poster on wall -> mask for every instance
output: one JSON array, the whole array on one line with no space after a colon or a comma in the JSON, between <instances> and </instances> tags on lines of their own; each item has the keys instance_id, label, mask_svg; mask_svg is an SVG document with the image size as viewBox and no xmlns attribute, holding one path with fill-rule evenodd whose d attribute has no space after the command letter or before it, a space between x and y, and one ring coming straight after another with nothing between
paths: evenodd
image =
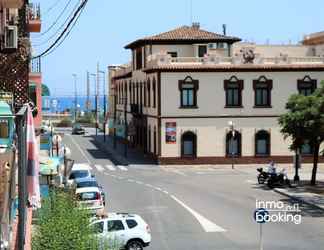
<instances>
[{"instance_id":1,"label":"poster on wall","mask_svg":"<svg viewBox=\"0 0 324 250\"><path fill-rule=\"evenodd\" d=\"M175 144L176 142L176 122L167 122L166 125L166 143L169 144Z\"/></svg>"}]
</instances>

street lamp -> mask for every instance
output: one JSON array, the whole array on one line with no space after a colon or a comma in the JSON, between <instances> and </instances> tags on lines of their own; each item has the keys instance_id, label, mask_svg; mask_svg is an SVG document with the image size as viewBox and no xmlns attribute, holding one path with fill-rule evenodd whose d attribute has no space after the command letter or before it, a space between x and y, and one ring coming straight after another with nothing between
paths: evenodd
<instances>
[{"instance_id":1,"label":"street lamp","mask_svg":"<svg viewBox=\"0 0 324 250\"><path fill-rule=\"evenodd\" d=\"M233 121L229 121L228 123L231 133L231 141L229 150L231 154L232 160L232 169L234 169L234 153L235 155L234 148L234 142L235 134L234 123Z\"/></svg>"},{"instance_id":2,"label":"street lamp","mask_svg":"<svg viewBox=\"0 0 324 250\"><path fill-rule=\"evenodd\" d=\"M96 137L98 133L97 122L97 114L98 116L97 111L98 106L97 101L98 101L97 98L98 89L97 88L97 82L96 77L97 75L93 73L89 74L92 76L94 76L94 85L95 89L94 87L95 91L95 106L96 122Z\"/></svg>"},{"instance_id":3,"label":"street lamp","mask_svg":"<svg viewBox=\"0 0 324 250\"><path fill-rule=\"evenodd\" d=\"M105 143L106 139L106 108L107 104L106 101L107 103L106 96L107 98L106 93L105 78L105 71L100 71L99 69L99 73L103 74L103 84L104 100L104 119L103 124L104 140Z\"/></svg>"},{"instance_id":4,"label":"street lamp","mask_svg":"<svg viewBox=\"0 0 324 250\"><path fill-rule=\"evenodd\" d=\"M74 85L75 97L74 112L74 122L76 122L77 116L77 76L76 74L72 74L72 75L74 79Z\"/></svg>"}]
</instances>

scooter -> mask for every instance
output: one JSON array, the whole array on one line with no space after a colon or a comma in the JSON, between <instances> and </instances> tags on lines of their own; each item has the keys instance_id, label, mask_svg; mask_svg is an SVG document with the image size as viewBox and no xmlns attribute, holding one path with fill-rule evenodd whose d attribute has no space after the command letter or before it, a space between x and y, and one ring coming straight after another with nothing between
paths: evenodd
<instances>
[{"instance_id":1,"label":"scooter","mask_svg":"<svg viewBox=\"0 0 324 250\"><path fill-rule=\"evenodd\" d=\"M287 170L283 169L278 173L274 174L268 174L269 176L267 180L267 184L269 188L273 188L278 185L280 186L287 185L290 187L291 185L290 181L286 173L286 171Z\"/></svg>"}]
</instances>

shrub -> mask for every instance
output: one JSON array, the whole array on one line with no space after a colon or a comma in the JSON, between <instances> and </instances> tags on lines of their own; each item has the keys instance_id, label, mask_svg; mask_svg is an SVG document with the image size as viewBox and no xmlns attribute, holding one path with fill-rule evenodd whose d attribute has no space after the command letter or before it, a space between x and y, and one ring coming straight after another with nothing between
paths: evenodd
<instances>
[{"instance_id":1,"label":"shrub","mask_svg":"<svg viewBox=\"0 0 324 250\"><path fill-rule=\"evenodd\" d=\"M59 123L56 124L57 127L71 127L72 125L72 121L70 119L66 118L62 119Z\"/></svg>"}]
</instances>

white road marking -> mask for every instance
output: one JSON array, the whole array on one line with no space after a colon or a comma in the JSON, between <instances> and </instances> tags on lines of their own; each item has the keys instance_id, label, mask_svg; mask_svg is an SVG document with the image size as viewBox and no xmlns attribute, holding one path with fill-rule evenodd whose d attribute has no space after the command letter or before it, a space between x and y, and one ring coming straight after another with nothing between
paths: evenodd
<instances>
[{"instance_id":1,"label":"white road marking","mask_svg":"<svg viewBox=\"0 0 324 250\"><path fill-rule=\"evenodd\" d=\"M114 166L110 165L105 165L106 168L111 171L115 171L116 170Z\"/></svg>"},{"instance_id":2,"label":"white road marking","mask_svg":"<svg viewBox=\"0 0 324 250\"><path fill-rule=\"evenodd\" d=\"M97 164L95 165L94 165L96 169L100 172L103 172L104 170L103 166Z\"/></svg>"},{"instance_id":3,"label":"white road marking","mask_svg":"<svg viewBox=\"0 0 324 250\"><path fill-rule=\"evenodd\" d=\"M168 194L170 194L165 190L163 190L163 193Z\"/></svg>"},{"instance_id":4,"label":"white road marking","mask_svg":"<svg viewBox=\"0 0 324 250\"><path fill-rule=\"evenodd\" d=\"M70 134L68 134L66 135L70 137L72 142L74 143L72 144L76 144L75 145L87 161L90 165L91 163L91 162L84 152L79 145L78 145Z\"/></svg>"},{"instance_id":5,"label":"white road marking","mask_svg":"<svg viewBox=\"0 0 324 250\"><path fill-rule=\"evenodd\" d=\"M189 207L184 203L175 197L176 196L171 195L171 198L181 205L195 217L201 225L205 231L206 232L225 232L227 231L223 228L217 225L211 221L201 215L200 214Z\"/></svg>"},{"instance_id":6,"label":"white road marking","mask_svg":"<svg viewBox=\"0 0 324 250\"><path fill-rule=\"evenodd\" d=\"M155 187L156 190L161 191L162 191L162 189L158 187Z\"/></svg>"},{"instance_id":7,"label":"white road marking","mask_svg":"<svg viewBox=\"0 0 324 250\"><path fill-rule=\"evenodd\" d=\"M128 179L129 182L136 182L132 179Z\"/></svg>"},{"instance_id":8,"label":"white road marking","mask_svg":"<svg viewBox=\"0 0 324 250\"><path fill-rule=\"evenodd\" d=\"M117 165L118 168L123 171L127 171L129 170L125 167L121 165Z\"/></svg>"},{"instance_id":9,"label":"white road marking","mask_svg":"<svg viewBox=\"0 0 324 250\"><path fill-rule=\"evenodd\" d=\"M140 184L145 184L143 182L139 181L135 181L135 183Z\"/></svg>"},{"instance_id":10,"label":"white road marking","mask_svg":"<svg viewBox=\"0 0 324 250\"><path fill-rule=\"evenodd\" d=\"M173 172L180 175L184 176L188 176L187 175L179 170L173 170L170 172Z\"/></svg>"}]
</instances>

